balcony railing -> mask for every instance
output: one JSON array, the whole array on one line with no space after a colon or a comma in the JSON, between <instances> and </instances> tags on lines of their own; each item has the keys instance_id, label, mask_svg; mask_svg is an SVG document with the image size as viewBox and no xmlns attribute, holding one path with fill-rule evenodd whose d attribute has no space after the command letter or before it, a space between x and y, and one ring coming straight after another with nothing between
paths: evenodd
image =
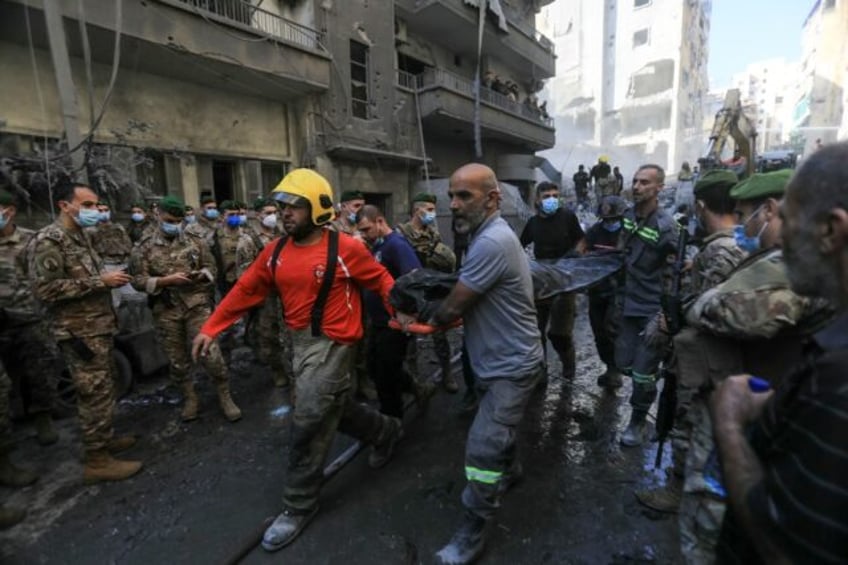
<instances>
[{"instance_id":1,"label":"balcony railing","mask_svg":"<svg viewBox=\"0 0 848 565\"><path fill-rule=\"evenodd\" d=\"M473 99L474 95L474 86L472 80L442 69L427 69L424 73L417 75L402 71L397 71L397 84L402 87L421 91L436 88L443 88ZM524 102L518 102L513 100L508 96L481 85L481 102L529 120L538 122L550 128L554 127L553 118L543 115L540 110Z\"/></svg>"},{"instance_id":2,"label":"balcony railing","mask_svg":"<svg viewBox=\"0 0 848 565\"><path fill-rule=\"evenodd\" d=\"M323 34L318 31L253 5L245 0L169 0L171 4L178 6L183 5L188 10L199 14L205 18L214 20L246 30L259 35L263 35L275 40L279 40L315 50L326 51L323 45Z\"/></svg>"}]
</instances>

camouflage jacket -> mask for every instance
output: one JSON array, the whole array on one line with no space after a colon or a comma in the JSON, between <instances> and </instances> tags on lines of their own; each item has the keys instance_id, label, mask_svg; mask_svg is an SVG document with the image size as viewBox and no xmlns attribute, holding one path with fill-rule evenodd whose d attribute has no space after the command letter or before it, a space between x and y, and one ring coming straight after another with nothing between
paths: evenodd
<instances>
[{"instance_id":1,"label":"camouflage jacket","mask_svg":"<svg viewBox=\"0 0 848 565\"><path fill-rule=\"evenodd\" d=\"M189 309L202 304L210 306L214 297L214 285L216 274L215 261L209 248L203 240L183 233L170 239L165 237L159 229L147 235L133 250L131 264L132 284L134 288L157 298L155 304L170 307L177 306L177 301ZM188 285L156 288L157 278L180 272L187 273L194 282Z\"/></svg>"},{"instance_id":2,"label":"camouflage jacket","mask_svg":"<svg viewBox=\"0 0 848 565\"><path fill-rule=\"evenodd\" d=\"M691 275L691 292L695 295L699 295L725 281L734 269L744 260L747 254L736 244L732 229L719 231L706 237L703 241L703 247L694 257Z\"/></svg>"},{"instance_id":3,"label":"camouflage jacket","mask_svg":"<svg viewBox=\"0 0 848 565\"><path fill-rule=\"evenodd\" d=\"M219 222L216 220L210 220L202 216L198 216L196 222L187 226L185 229L185 233L203 239L210 248L211 248L214 243L214 235L216 231L220 226Z\"/></svg>"},{"instance_id":4,"label":"camouflage jacket","mask_svg":"<svg viewBox=\"0 0 848 565\"><path fill-rule=\"evenodd\" d=\"M796 295L790 288L785 264L780 249L761 250L741 263L733 273L722 283L704 292L687 311L686 319L688 324L696 328L716 335L740 339L769 339L781 334L805 335L813 331L830 317L830 309L825 301Z\"/></svg>"},{"instance_id":5,"label":"camouflage jacket","mask_svg":"<svg viewBox=\"0 0 848 565\"><path fill-rule=\"evenodd\" d=\"M29 269L35 297L47 306L54 336L58 341L75 337L98 336L114 334L117 328L116 316L112 306L111 290L101 279L102 261L93 248L88 234L82 230L67 230L58 220L37 232L29 257Z\"/></svg>"},{"instance_id":6,"label":"camouflage jacket","mask_svg":"<svg viewBox=\"0 0 848 565\"><path fill-rule=\"evenodd\" d=\"M330 222L330 228L341 233L345 233L349 235L354 236L358 234L357 226L352 226L350 225L340 217L338 217Z\"/></svg>"},{"instance_id":7,"label":"camouflage jacket","mask_svg":"<svg viewBox=\"0 0 848 565\"><path fill-rule=\"evenodd\" d=\"M146 219L141 222L130 221L125 230L128 236L133 244L141 240L144 233L153 223L152 221Z\"/></svg>"},{"instance_id":8,"label":"camouflage jacket","mask_svg":"<svg viewBox=\"0 0 848 565\"><path fill-rule=\"evenodd\" d=\"M8 237L0 236L0 325L5 327L36 322L40 319L39 309L32 293L28 276L27 248L36 232L15 226L15 231Z\"/></svg>"},{"instance_id":9,"label":"camouflage jacket","mask_svg":"<svg viewBox=\"0 0 848 565\"><path fill-rule=\"evenodd\" d=\"M99 224L91 233L91 238L94 249L101 257L104 261L109 263L124 264L128 262L132 249L133 243L123 227L117 223Z\"/></svg>"},{"instance_id":10,"label":"camouflage jacket","mask_svg":"<svg viewBox=\"0 0 848 565\"><path fill-rule=\"evenodd\" d=\"M421 263L424 267L444 272L454 272L456 264L456 257L452 250L441 242L440 234L436 229L428 226L418 231L411 221L398 225L396 229L401 233L414 249Z\"/></svg>"},{"instance_id":11,"label":"camouflage jacket","mask_svg":"<svg viewBox=\"0 0 848 565\"><path fill-rule=\"evenodd\" d=\"M257 250L257 254L269 243L282 235L282 230L277 229L275 228L271 233L267 233L260 225L255 225L248 228L248 234L250 235Z\"/></svg>"},{"instance_id":12,"label":"camouflage jacket","mask_svg":"<svg viewBox=\"0 0 848 565\"><path fill-rule=\"evenodd\" d=\"M253 239L244 229L240 228L233 230L225 228L218 228L213 235L212 253L216 260L219 282L231 286L253 261L258 256L259 252Z\"/></svg>"}]
</instances>

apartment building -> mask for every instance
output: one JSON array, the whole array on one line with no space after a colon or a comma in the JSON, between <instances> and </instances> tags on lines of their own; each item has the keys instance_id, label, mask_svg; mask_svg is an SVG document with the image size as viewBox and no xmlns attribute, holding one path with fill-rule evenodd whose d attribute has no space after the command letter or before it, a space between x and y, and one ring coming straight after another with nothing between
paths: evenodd
<instances>
[{"instance_id":1,"label":"apartment building","mask_svg":"<svg viewBox=\"0 0 848 565\"><path fill-rule=\"evenodd\" d=\"M695 161L704 143L702 136L702 108L707 89L706 70L711 2L706 0L576 0L557 3L543 9L538 19L539 28L553 38L558 53L556 77L548 82L547 97L554 102L553 111L562 147L575 146L609 154L618 162L638 162L653 161L675 170L684 160Z\"/></svg>"},{"instance_id":2,"label":"apartment building","mask_svg":"<svg viewBox=\"0 0 848 565\"><path fill-rule=\"evenodd\" d=\"M443 178L462 163L477 159L492 166L502 179L527 189L536 179L534 152L554 146L554 125L534 97L555 73L554 45L535 29L534 18L544 0L523 0L427 0L81 0L10 0L0 3L0 69L13 80L0 93L0 151L5 155L44 157L45 146L61 157L57 144L69 130L89 148L90 182L110 195L119 210L143 196L174 194L196 204L202 194L247 200L269 191L290 167L311 166L329 178L337 191L359 189L398 221L407 216L410 196L425 178ZM14 177L37 193L47 180L25 172ZM486 77L475 108L474 76ZM483 153L475 151L475 124L479 124ZM57 12L62 25L49 25L51 9ZM477 41L481 14L483 19L482 42ZM66 44L65 66L58 44ZM105 161L111 165L100 169L91 163Z\"/></svg>"}]
</instances>

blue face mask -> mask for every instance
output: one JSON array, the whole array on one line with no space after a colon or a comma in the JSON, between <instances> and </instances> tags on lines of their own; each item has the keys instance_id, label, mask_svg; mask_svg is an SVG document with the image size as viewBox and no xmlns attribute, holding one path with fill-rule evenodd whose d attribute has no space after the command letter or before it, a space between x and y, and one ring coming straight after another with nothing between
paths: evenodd
<instances>
[{"instance_id":1,"label":"blue face mask","mask_svg":"<svg viewBox=\"0 0 848 565\"><path fill-rule=\"evenodd\" d=\"M4 229L8 223L9 219L6 214L5 211L0 211L0 230Z\"/></svg>"},{"instance_id":2,"label":"blue face mask","mask_svg":"<svg viewBox=\"0 0 848 565\"><path fill-rule=\"evenodd\" d=\"M550 215L554 213L559 209L560 205L559 199L556 197L549 197L542 200L541 205L541 210L543 214Z\"/></svg>"},{"instance_id":3,"label":"blue face mask","mask_svg":"<svg viewBox=\"0 0 848 565\"><path fill-rule=\"evenodd\" d=\"M755 236L746 236L746 227L752 218L759 214L760 208L758 208L746 219L744 223L734 226L734 238L738 247L749 254L758 251L761 247L761 235L769 223L766 221Z\"/></svg>"},{"instance_id":4,"label":"blue face mask","mask_svg":"<svg viewBox=\"0 0 848 565\"><path fill-rule=\"evenodd\" d=\"M111 217L111 213L110 211L106 211L104 212L100 212L100 222L106 222L110 221Z\"/></svg>"},{"instance_id":5,"label":"blue face mask","mask_svg":"<svg viewBox=\"0 0 848 565\"><path fill-rule=\"evenodd\" d=\"M241 215L239 215L239 225L243 226L246 225L248 220L247 215L243 214Z\"/></svg>"},{"instance_id":6,"label":"blue face mask","mask_svg":"<svg viewBox=\"0 0 848 565\"><path fill-rule=\"evenodd\" d=\"M436 212L425 212L421 217L421 222L425 225L430 225L434 223L436 219Z\"/></svg>"},{"instance_id":7,"label":"blue face mask","mask_svg":"<svg viewBox=\"0 0 848 565\"><path fill-rule=\"evenodd\" d=\"M144 214L140 213L133 213L131 216L132 221L138 223L142 222L145 218Z\"/></svg>"},{"instance_id":8,"label":"blue face mask","mask_svg":"<svg viewBox=\"0 0 848 565\"><path fill-rule=\"evenodd\" d=\"M212 220L218 219L219 217L219 211L216 209L210 208L204 210L204 215L207 219Z\"/></svg>"},{"instance_id":9,"label":"blue face mask","mask_svg":"<svg viewBox=\"0 0 848 565\"><path fill-rule=\"evenodd\" d=\"M178 235L181 231L181 225L163 221L160 225L160 228L163 233L168 236L174 236Z\"/></svg>"},{"instance_id":10,"label":"blue face mask","mask_svg":"<svg viewBox=\"0 0 848 565\"><path fill-rule=\"evenodd\" d=\"M358 224L357 223L358 218L356 213L348 213L347 218L350 224L354 225Z\"/></svg>"},{"instance_id":11,"label":"blue face mask","mask_svg":"<svg viewBox=\"0 0 848 565\"><path fill-rule=\"evenodd\" d=\"M609 222L605 221L601 223L603 228L604 229L609 232L613 233L619 231L621 228L621 221Z\"/></svg>"},{"instance_id":12,"label":"blue face mask","mask_svg":"<svg viewBox=\"0 0 848 565\"><path fill-rule=\"evenodd\" d=\"M196 223L196 219L195 215L188 215L190 216L185 216L184 221L187 225Z\"/></svg>"},{"instance_id":13,"label":"blue face mask","mask_svg":"<svg viewBox=\"0 0 848 565\"><path fill-rule=\"evenodd\" d=\"M236 228L240 226L241 225L240 216L236 215L231 215L226 218L226 223L228 227L232 228Z\"/></svg>"},{"instance_id":14,"label":"blue face mask","mask_svg":"<svg viewBox=\"0 0 848 565\"><path fill-rule=\"evenodd\" d=\"M80 209L79 214L74 219L77 224L82 227L91 227L96 225L100 220L100 212L95 209Z\"/></svg>"}]
</instances>

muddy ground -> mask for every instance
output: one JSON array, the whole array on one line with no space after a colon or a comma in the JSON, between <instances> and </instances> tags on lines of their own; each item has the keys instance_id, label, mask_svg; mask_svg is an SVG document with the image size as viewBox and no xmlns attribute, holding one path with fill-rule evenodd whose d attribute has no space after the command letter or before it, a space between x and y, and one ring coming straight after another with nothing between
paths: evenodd
<instances>
[{"instance_id":1,"label":"muddy ground","mask_svg":"<svg viewBox=\"0 0 848 565\"><path fill-rule=\"evenodd\" d=\"M246 348L234 355L234 396L246 415L241 422L229 425L219 413L212 388L202 380L202 419L187 425L179 421L176 396L163 389L164 381L143 382L121 403L116 422L119 431L141 434L140 443L125 455L145 461L143 472L128 481L87 487L82 484L76 418L60 419L61 443L44 449L35 443L33 429L24 422L17 425L15 461L42 473L37 484L21 490L0 489L2 501L29 508L27 521L0 534L0 562L17 563L227 563L265 519L279 512L287 439L286 393L275 389ZM662 483L665 473L653 469L656 444L626 451L617 441L629 415L629 385L612 395L595 386L595 377L604 369L596 357L583 300L577 326L579 376L573 381L563 382L559 361L552 362L549 385L535 395L521 429L521 454L526 478L507 494L481 564L603 564L670 563L678 561L676 520L641 508L632 490ZM459 413L460 395L438 394L423 417L413 407L406 418L406 437L389 466L377 471L369 469L364 451L327 484L323 492L321 513L294 544L272 555L257 547L242 563L342 564L358 563L399 564L431 563L433 554L449 539L461 516L464 439L472 417ZM420 361L429 375L436 372L431 351L423 343ZM352 442L341 436L334 447L333 457Z\"/></svg>"}]
</instances>

